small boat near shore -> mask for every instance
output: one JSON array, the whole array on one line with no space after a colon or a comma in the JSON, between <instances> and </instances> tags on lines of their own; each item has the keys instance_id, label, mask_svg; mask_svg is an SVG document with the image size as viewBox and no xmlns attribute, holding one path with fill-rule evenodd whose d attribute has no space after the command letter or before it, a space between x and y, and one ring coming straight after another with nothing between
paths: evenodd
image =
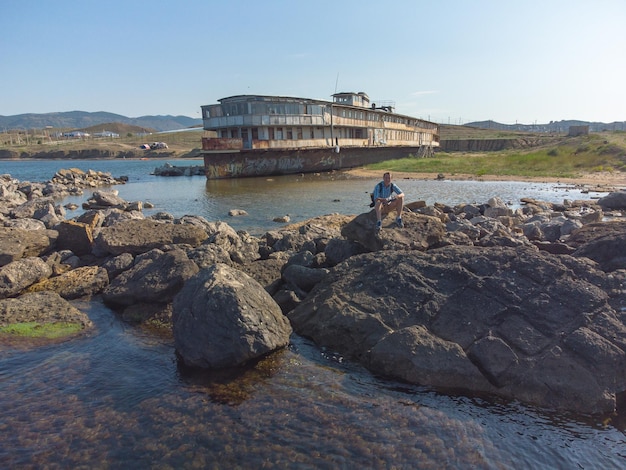
<instances>
[{"instance_id":1,"label":"small boat near shore","mask_svg":"<svg viewBox=\"0 0 626 470\"><path fill-rule=\"evenodd\" d=\"M320 172L352 168L381 161L409 156L429 156L439 144L439 126L435 123L395 113L395 103L372 103L365 93L344 92L332 95L333 101L278 96L240 95L220 99L218 104L201 106L205 136L201 139L206 177L210 179L234 178Z\"/></svg>"}]
</instances>

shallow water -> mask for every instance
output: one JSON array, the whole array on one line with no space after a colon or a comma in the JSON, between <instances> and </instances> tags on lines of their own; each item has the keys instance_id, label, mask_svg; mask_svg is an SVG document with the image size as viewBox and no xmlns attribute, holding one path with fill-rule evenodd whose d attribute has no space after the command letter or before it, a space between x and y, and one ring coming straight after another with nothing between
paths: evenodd
<instances>
[{"instance_id":1,"label":"shallow water","mask_svg":"<svg viewBox=\"0 0 626 470\"><path fill-rule=\"evenodd\" d=\"M0 448L0 465L5 468L131 467L182 468L282 467L321 468L571 468L620 468L626 457L626 436L615 427L501 401L441 395L431 390L380 379L294 335L290 347L263 360L254 367L235 373L193 373L178 367L171 338L157 337L124 324L100 302L75 302L76 306L87 312L96 325L95 332L82 339L30 351L4 348L0 355Z\"/></svg>"},{"instance_id":2,"label":"shallow water","mask_svg":"<svg viewBox=\"0 0 626 470\"><path fill-rule=\"evenodd\" d=\"M599 419L551 412L497 399L454 396L379 378L294 334L290 346L246 370L227 373L191 372L178 366L171 336L158 336L121 322L116 315L97 300L73 302L96 324L93 332L81 339L31 350L0 346L0 468L12 468L370 468L623 468L626 461L626 433L611 422L601 423ZM218 217L251 232L277 226L270 217L290 212L294 221L331 212L356 213L367 211L367 195L375 180L344 180L342 174L320 177L292 177L215 182L206 182L203 177L163 178L147 176L132 165L126 173L110 170L114 176L130 174L130 184L115 187L126 200L157 200L157 208L177 215L198 214L213 220ZM526 196L549 200L588 198L551 185L403 180L397 182L411 199L425 199L430 203L484 202L496 194L506 200ZM227 210L242 207L252 215L228 219ZM59 169L78 165L74 162L60 162ZM2 163L0 173L12 173Z\"/></svg>"}]
</instances>

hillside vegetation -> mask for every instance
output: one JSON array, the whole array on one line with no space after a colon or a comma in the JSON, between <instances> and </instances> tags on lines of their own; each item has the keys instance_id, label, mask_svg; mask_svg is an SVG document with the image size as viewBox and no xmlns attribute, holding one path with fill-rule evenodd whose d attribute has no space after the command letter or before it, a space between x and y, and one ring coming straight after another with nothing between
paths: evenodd
<instances>
[{"instance_id":1,"label":"hillside vegetation","mask_svg":"<svg viewBox=\"0 0 626 470\"><path fill-rule=\"evenodd\" d=\"M63 158L63 153L93 151L96 157L100 157L105 153L114 156L140 157L144 156L157 157L161 156L169 158L176 157L194 157L201 147L202 129L198 129L175 132L158 132L133 125L121 123L106 123L80 129L80 131L92 134L107 131L118 133L119 137L104 137L72 138L56 137L70 129L47 129L34 134L23 134L19 135L4 133L0 134L0 158ZM168 145L168 149L155 151L144 151L139 148L143 144L157 142L164 142Z\"/></svg>"},{"instance_id":2,"label":"hillside vegetation","mask_svg":"<svg viewBox=\"0 0 626 470\"><path fill-rule=\"evenodd\" d=\"M440 125L439 127L441 140L475 139L511 139L529 137L537 137L537 133L510 130L488 129L474 127L461 125Z\"/></svg>"},{"instance_id":3,"label":"hillside vegetation","mask_svg":"<svg viewBox=\"0 0 626 470\"><path fill-rule=\"evenodd\" d=\"M118 122L107 123L99 124L80 129L79 130L86 133L93 134L107 131L116 133L122 136L129 136L148 133L156 133L157 130L150 128L146 128L134 125L120 123Z\"/></svg>"}]
</instances>

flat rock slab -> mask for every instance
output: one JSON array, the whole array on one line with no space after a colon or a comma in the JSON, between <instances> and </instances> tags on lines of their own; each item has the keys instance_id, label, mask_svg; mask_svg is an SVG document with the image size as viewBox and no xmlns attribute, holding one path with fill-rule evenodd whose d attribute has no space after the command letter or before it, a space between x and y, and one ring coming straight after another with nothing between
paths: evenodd
<instances>
[{"instance_id":1,"label":"flat rock slab","mask_svg":"<svg viewBox=\"0 0 626 470\"><path fill-rule=\"evenodd\" d=\"M378 252L354 256L336 267L289 316L295 331L319 344L357 360L376 373L427 386L491 393L547 407L592 413L613 412L617 394L626 390L626 329L623 316L612 307L625 301L609 297L609 291L624 296L619 279L603 272L588 260L568 256L554 257L531 247L519 248L453 246L426 252L410 251Z\"/></svg>"},{"instance_id":2,"label":"flat rock slab","mask_svg":"<svg viewBox=\"0 0 626 470\"><path fill-rule=\"evenodd\" d=\"M70 323L80 323L84 330L93 326L87 315L76 308L56 293L46 291L44 292L28 293L16 298L6 299L0 300L0 325L5 326L10 324L30 322L47 323L65 322Z\"/></svg>"},{"instance_id":3,"label":"flat rock slab","mask_svg":"<svg viewBox=\"0 0 626 470\"><path fill-rule=\"evenodd\" d=\"M208 236L205 230L200 227L188 224L175 224L146 219L139 220L129 220L118 223L112 226L102 228L94 242L94 249L97 253L117 255L124 253L138 254L143 253L155 248L162 248L167 245L176 244L186 244L194 247L200 245Z\"/></svg>"}]
</instances>

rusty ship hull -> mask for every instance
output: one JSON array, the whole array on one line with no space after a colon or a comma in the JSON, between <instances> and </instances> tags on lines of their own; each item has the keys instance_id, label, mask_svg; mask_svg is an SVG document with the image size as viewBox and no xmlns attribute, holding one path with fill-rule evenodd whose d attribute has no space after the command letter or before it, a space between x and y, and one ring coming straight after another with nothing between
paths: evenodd
<instances>
[{"instance_id":1,"label":"rusty ship hull","mask_svg":"<svg viewBox=\"0 0 626 470\"><path fill-rule=\"evenodd\" d=\"M207 179L219 179L253 177L308 173L327 172L337 170L348 169L387 160L406 157L419 154L420 147L410 147L348 147L344 148L290 149L260 149L225 151L204 151L204 166Z\"/></svg>"}]
</instances>

